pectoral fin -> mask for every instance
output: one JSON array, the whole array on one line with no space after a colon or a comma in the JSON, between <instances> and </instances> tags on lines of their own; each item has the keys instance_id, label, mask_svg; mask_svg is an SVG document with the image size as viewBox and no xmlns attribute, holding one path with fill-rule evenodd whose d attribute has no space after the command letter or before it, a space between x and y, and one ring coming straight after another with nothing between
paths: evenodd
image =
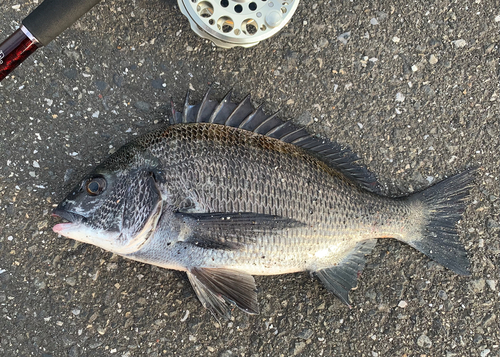
<instances>
[{"instance_id":1,"label":"pectoral fin","mask_svg":"<svg viewBox=\"0 0 500 357\"><path fill-rule=\"evenodd\" d=\"M241 232L249 231L254 232L262 232L266 230L284 230L282 229L301 227L305 224L301 222L290 218L275 215L259 214L251 212L244 212L232 213L222 212L200 213L188 213L178 212L177 215L179 215L186 221L190 221L196 224L200 229L216 229L237 230Z\"/></svg>"},{"instance_id":2,"label":"pectoral fin","mask_svg":"<svg viewBox=\"0 0 500 357\"><path fill-rule=\"evenodd\" d=\"M242 272L221 268L199 268L195 267L188 270L187 275L197 295L204 307L208 308L216 317L221 316L229 320L231 312L231 305L235 305L242 310L250 314L258 314L259 310L257 300L256 286L253 276Z\"/></svg>"},{"instance_id":3,"label":"pectoral fin","mask_svg":"<svg viewBox=\"0 0 500 357\"><path fill-rule=\"evenodd\" d=\"M184 223L188 229L189 233L184 239L185 242L207 249L226 250L237 250L242 248L246 245L255 243L256 240L264 234L270 235L277 234L284 230L303 226L304 224L296 220L284 217L272 215L258 214L250 212L230 213L213 212L211 213L187 213L177 212L176 214Z\"/></svg>"}]
</instances>

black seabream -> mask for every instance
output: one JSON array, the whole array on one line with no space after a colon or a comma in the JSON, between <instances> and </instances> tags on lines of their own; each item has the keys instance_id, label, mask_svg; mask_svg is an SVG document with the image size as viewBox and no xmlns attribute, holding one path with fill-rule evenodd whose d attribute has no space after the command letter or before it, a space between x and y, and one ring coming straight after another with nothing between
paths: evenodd
<instances>
[{"instance_id":1,"label":"black seabream","mask_svg":"<svg viewBox=\"0 0 500 357\"><path fill-rule=\"evenodd\" d=\"M210 100L208 93L200 104L190 105L188 96L182 113L174 111L170 125L142 136L120 148L85 177L52 212L67 221L54 226L53 230L66 237L95 245L127 258L170 269L185 271L201 303L217 316L229 317L233 305L250 314L258 313L257 295L253 275L270 275L309 271L318 277L326 287L345 303L349 305L348 292L357 286L357 278L365 264L365 256L370 253L378 238L394 238L410 245L445 267L461 275L469 275L466 251L459 240L456 226L465 208L475 170L467 170L410 196L391 198L380 194L375 179L367 170L354 164L356 157L337 145L310 135L305 131L253 107L248 97L238 104L231 102L229 93L221 102Z\"/></svg>"}]
</instances>

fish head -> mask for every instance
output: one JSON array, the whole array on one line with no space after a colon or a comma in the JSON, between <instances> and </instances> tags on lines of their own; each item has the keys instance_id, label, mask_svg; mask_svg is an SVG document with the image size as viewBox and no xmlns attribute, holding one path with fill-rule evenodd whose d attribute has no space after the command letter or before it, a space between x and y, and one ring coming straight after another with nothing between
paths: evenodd
<instances>
[{"instance_id":1,"label":"fish head","mask_svg":"<svg viewBox=\"0 0 500 357\"><path fill-rule=\"evenodd\" d=\"M109 170L105 166L101 166L85 177L81 181L53 211L53 215L62 218L68 222L56 224L52 229L57 233L68 238L95 245L117 254L127 254L139 250L155 229L162 210L162 196L155 173L151 170L138 168L122 170Z\"/></svg>"}]
</instances>

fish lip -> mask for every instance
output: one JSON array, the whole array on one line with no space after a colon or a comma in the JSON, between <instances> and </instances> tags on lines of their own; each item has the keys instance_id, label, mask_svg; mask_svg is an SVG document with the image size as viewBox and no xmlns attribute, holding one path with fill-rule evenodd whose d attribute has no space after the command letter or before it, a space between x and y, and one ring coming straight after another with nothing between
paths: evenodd
<instances>
[{"instance_id":1,"label":"fish lip","mask_svg":"<svg viewBox=\"0 0 500 357\"><path fill-rule=\"evenodd\" d=\"M67 210L57 208L53 210L52 215L54 217L59 217L70 222L71 223L79 222L83 222L87 219L85 217L76 213L67 211Z\"/></svg>"}]
</instances>

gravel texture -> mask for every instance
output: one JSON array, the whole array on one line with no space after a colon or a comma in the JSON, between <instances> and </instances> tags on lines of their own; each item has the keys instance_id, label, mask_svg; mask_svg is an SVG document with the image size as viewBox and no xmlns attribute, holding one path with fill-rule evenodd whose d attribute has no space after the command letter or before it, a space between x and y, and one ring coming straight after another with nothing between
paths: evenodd
<instances>
[{"instance_id":1,"label":"gravel texture","mask_svg":"<svg viewBox=\"0 0 500 357\"><path fill-rule=\"evenodd\" d=\"M456 1L302 1L290 24L276 36L251 49L220 50L194 34L173 0L106 1L102 3L48 46L38 51L0 85L0 356L247 356L448 356L500 356L500 273L499 103L500 99L500 3L494 0ZM281 108L281 117L306 125L310 131L351 147L378 177L387 194L397 195L419 190L467 167L480 167L472 197L459 228L472 263L472 277L460 277L436 264L412 248L391 240L379 242L361 277L358 289L351 293L353 309L349 309L306 274L257 278L261 315L249 316L236 310L232 321L219 323L201 306L184 274L126 260L95 247L58 237L50 230L56 220L50 217L51 210L86 170L121 145L167 119L170 97L179 109L187 89L192 87L194 100L200 100L209 83L216 83L214 96L220 98L232 87L239 100L249 93L270 112ZM0 16L0 41L7 37L39 1L2 0Z\"/></svg>"}]
</instances>

